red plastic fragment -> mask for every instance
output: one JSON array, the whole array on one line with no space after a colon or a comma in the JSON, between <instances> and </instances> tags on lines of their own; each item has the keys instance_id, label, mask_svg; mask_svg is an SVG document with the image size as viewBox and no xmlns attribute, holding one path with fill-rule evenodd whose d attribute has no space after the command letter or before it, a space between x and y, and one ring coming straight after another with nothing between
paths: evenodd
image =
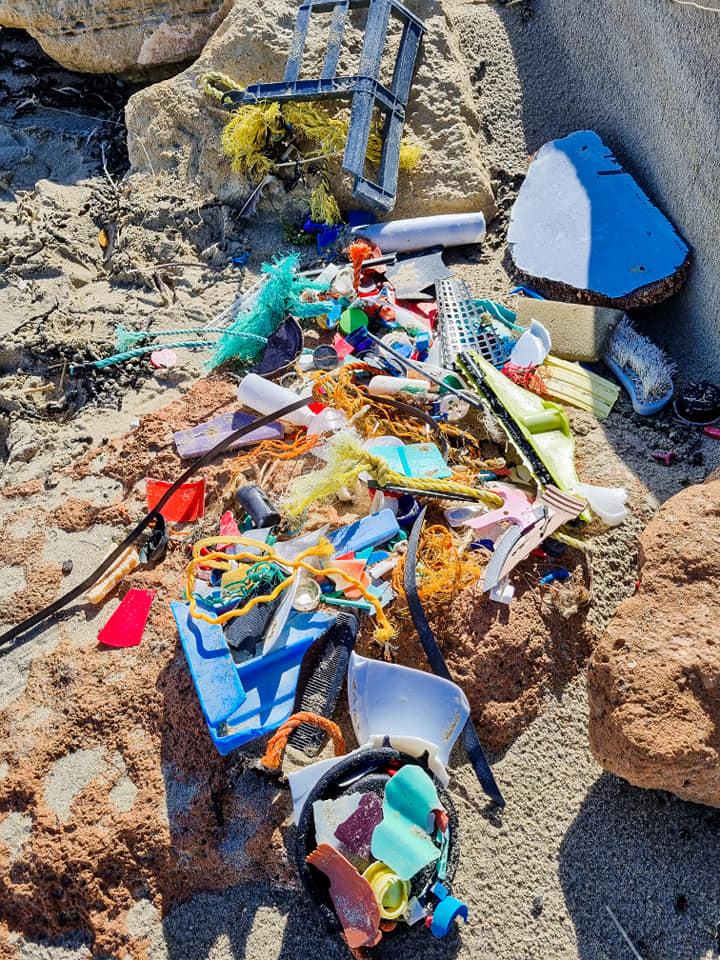
<instances>
[{"instance_id":1,"label":"red plastic fragment","mask_svg":"<svg viewBox=\"0 0 720 960\"><path fill-rule=\"evenodd\" d=\"M126 595L98 635L98 641L104 645L119 648L135 646L140 644L146 625L151 605L155 595L155 590L148 590L130 589Z\"/></svg>"},{"instance_id":2,"label":"red plastic fragment","mask_svg":"<svg viewBox=\"0 0 720 960\"><path fill-rule=\"evenodd\" d=\"M339 358L342 359L350 354L352 354L354 349L339 333L336 333L333 342L333 346L334 346Z\"/></svg>"},{"instance_id":3,"label":"red plastic fragment","mask_svg":"<svg viewBox=\"0 0 720 960\"><path fill-rule=\"evenodd\" d=\"M720 428L709 426L704 427L704 433L709 436L720 440Z\"/></svg>"},{"instance_id":4,"label":"red plastic fragment","mask_svg":"<svg viewBox=\"0 0 720 960\"><path fill-rule=\"evenodd\" d=\"M166 520L176 522L192 522L204 516L205 480L204 476L198 481L190 482L182 485L170 498L160 511ZM170 487L172 483L148 478L146 482L146 497L148 510L152 510Z\"/></svg>"}]
</instances>

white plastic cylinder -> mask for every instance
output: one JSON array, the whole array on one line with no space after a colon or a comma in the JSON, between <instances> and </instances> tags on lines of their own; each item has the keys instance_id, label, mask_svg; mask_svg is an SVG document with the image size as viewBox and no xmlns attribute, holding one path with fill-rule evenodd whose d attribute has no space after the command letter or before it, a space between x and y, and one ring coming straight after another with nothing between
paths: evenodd
<instances>
[{"instance_id":1,"label":"white plastic cylinder","mask_svg":"<svg viewBox=\"0 0 720 960\"><path fill-rule=\"evenodd\" d=\"M262 414L272 414L277 410L296 401L300 398L289 389L273 382L257 374L249 373L243 378L238 387L238 400L242 405ZM309 408L304 407L286 415L283 419L297 426L307 427L315 415Z\"/></svg>"},{"instance_id":2,"label":"white plastic cylinder","mask_svg":"<svg viewBox=\"0 0 720 960\"><path fill-rule=\"evenodd\" d=\"M405 391L413 393L420 393L431 389L431 385L429 381L422 379L416 379L400 377L384 376L379 375L372 377L368 384L368 394L376 396L390 396Z\"/></svg>"},{"instance_id":3,"label":"white plastic cylinder","mask_svg":"<svg viewBox=\"0 0 720 960\"><path fill-rule=\"evenodd\" d=\"M409 252L436 245L451 246L479 243L484 239L486 230L485 219L482 211L462 214L449 214L392 221L385 223L371 224L353 228L353 233L368 239L384 253L391 252Z\"/></svg>"}]
</instances>

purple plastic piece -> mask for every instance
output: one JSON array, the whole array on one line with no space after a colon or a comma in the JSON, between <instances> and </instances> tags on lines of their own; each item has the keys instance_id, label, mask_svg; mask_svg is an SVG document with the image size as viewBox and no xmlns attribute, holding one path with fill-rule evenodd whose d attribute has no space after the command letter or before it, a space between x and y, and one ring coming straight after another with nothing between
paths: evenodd
<instances>
[{"instance_id":1,"label":"purple plastic piece","mask_svg":"<svg viewBox=\"0 0 720 960\"><path fill-rule=\"evenodd\" d=\"M367 860L372 860L371 847L372 835L377 825L381 822L383 817L381 798L373 793L367 793L362 795L358 809L346 820L335 829L335 837L351 852Z\"/></svg>"},{"instance_id":2,"label":"purple plastic piece","mask_svg":"<svg viewBox=\"0 0 720 960\"><path fill-rule=\"evenodd\" d=\"M240 428L253 422L257 418L239 411L234 413L226 413L195 427L173 433L178 455L183 459L193 459L205 454L223 439ZM283 439L283 426L276 421L246 435L230 445L229 449L235 449L269 439Z\"/></svg>"}]
</instances>

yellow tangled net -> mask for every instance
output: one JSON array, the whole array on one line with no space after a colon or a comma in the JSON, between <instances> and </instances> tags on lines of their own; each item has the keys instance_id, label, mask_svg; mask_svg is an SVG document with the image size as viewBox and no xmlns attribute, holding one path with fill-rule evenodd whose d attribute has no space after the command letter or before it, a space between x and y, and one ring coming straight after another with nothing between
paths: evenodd
<instances>
[{"instance_id":1,"label":"yellow tangled net","mask_svg":"<svg viewBox=\"0 0 720 960\"><path fill-rule=\"evenodd\" d=\"M314 145L307 156L326 159L344 150L350 123L344 119L330 116L322 107L310 102L292 102L260 101L252 104L246 104L234 110L222 136L222 148L231 161L233 171L248 175L258 183L274 170L276 164L268 153L273 145L287 136L289 128L293 130L301 141ZM340 209L330 191L326 177L322 177L321 182L311 196L311 215L316 220L328 223L339 223L341 219ZM207 72L200 77L199 85L205 93L219 100L225 91L242 89L234 79L220 72ZM401 170L409 171L417 168L422 152L420 146L402 143L399 164ZM366 157L370 162L379 163L382 149L382 139L379 125L374 124L369 138Z\"/></svg>"}]
</instances>

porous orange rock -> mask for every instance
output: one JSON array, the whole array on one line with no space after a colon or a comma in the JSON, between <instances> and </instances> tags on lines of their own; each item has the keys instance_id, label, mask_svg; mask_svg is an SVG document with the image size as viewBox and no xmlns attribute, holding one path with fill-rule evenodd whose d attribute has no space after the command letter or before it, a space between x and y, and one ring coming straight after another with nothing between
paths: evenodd
<instances>
[{"instance_id":1,"label":"porous orange rock","mask_svg":"<svg viewBox=\"0 0 720 960\"><path fill-rule=\"evenodd\" d=\"M589 735L592 752L602 766L637 786L667 790L686 800L720 808L720 523L720 479L684 489L665 503L640 537L639 586L635 595L622 602L590 660L588 675L590 712Z\"/></svg>"}]
</instances>

